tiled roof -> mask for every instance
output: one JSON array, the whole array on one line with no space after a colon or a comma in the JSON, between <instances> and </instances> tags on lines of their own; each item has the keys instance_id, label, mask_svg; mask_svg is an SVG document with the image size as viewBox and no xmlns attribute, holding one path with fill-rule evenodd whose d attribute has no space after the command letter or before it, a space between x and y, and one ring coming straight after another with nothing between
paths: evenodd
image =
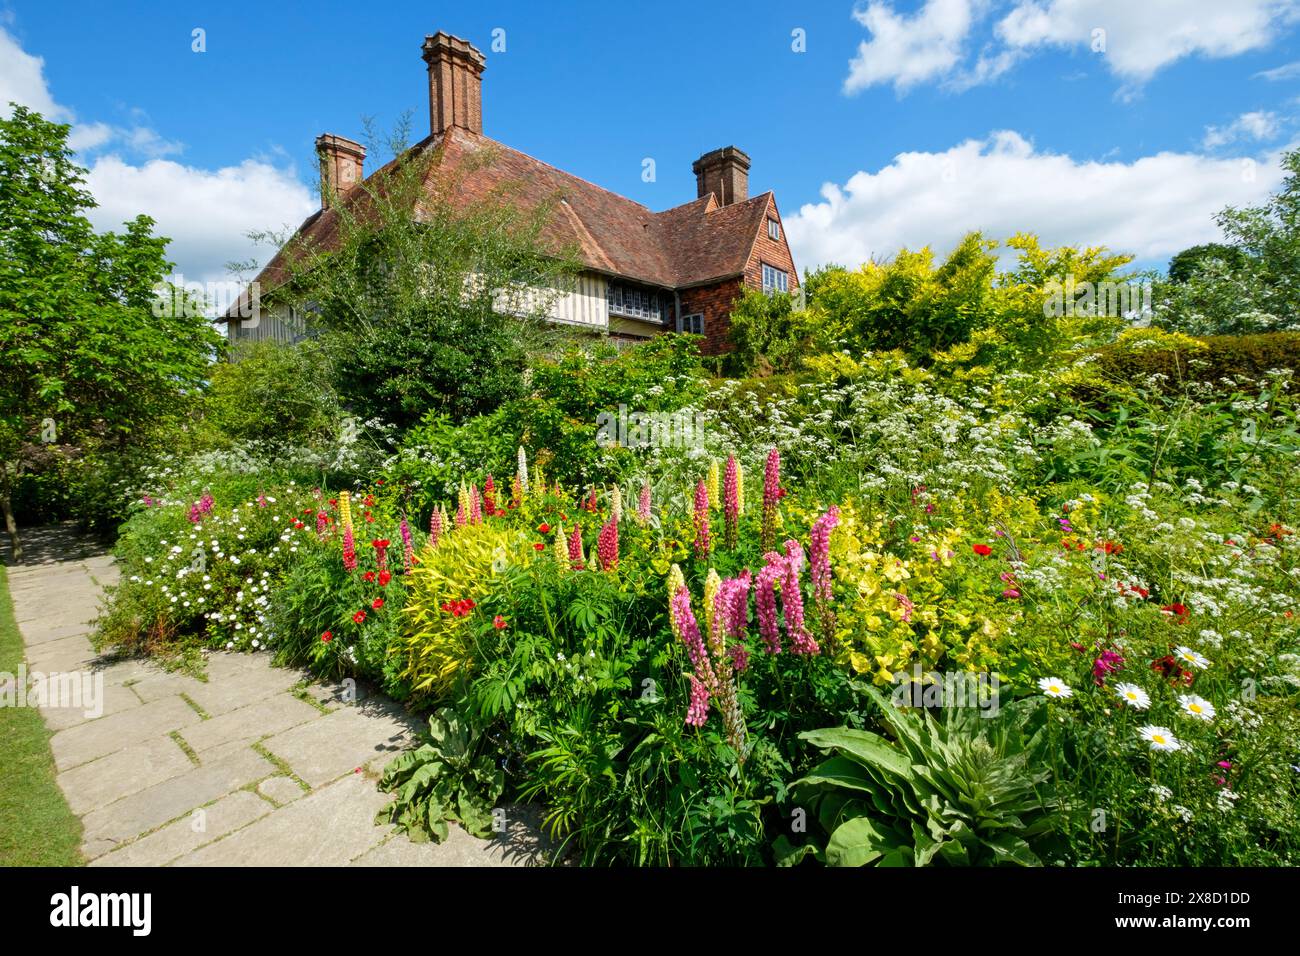
<instances>
[{"instance_id":1,"label":"tiled roof","mask_svg":"<svg viewBox=\"0 0 1300 956\"><path fill-rule=\"evenodd\" d=\"M573 248L588 269L663 288L679 288L742 274L756 236L764 225L770 192L721 208L712 194L660 213L466 129L452 126L443 137L429 137L412 147L411 153L436 150L430 169L430 195L439 176L458 175L457 187L450 196L469 205L505 188L526 208L554 201L557 206L542 235L554 249ZM316 248L329 249L337 234L339 213L329 208L313 214L300 227L296 236ZM288 279L283 250L277 253L257 277L264 293ZM365 188L353 188L343 201L354 211L368 201ZM379 189L396 159L364 180L369 189Z\"/></svg>"}]
</instances>

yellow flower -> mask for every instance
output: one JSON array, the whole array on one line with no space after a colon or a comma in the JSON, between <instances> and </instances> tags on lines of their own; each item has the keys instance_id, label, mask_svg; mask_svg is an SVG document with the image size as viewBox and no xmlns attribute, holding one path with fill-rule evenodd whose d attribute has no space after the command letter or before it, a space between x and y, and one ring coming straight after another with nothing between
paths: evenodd
<instances>
[{"instance_id":1,"label":"yellow flower","mask_svg":"<svg viewBox=\"0 0 1300 956\"><path fill-rule=\"evenodd\" d=\"M706 639L711 639L713 633L715 612L715 600L721 584L721 579L715 569L711 567L708 572L704 586L704 610L706 629Z\"/></svg>"},{"instance_id":2,"label":"yellow flower","mask_svg":"<svg viewBox=\"0 0 1300 956\"><path fill-rule=\"evenodd\" d=\"M339 508L342 526L345 532L351 532L353 528L351 511L350 506L350 493L346 490L341 490L338 496Z\"/></svg>"},{"instance_id":3,"label":"yellow flower","mask_svg":"<svg viewBox=\"0 0 1300 956\"><path fill-rule=\"evenodd\" d=\"M719 462L715 459L711 459L707 475L706 485L709 507L716 508L720 507L719 484Z\"/></svg>"}]
</instances>

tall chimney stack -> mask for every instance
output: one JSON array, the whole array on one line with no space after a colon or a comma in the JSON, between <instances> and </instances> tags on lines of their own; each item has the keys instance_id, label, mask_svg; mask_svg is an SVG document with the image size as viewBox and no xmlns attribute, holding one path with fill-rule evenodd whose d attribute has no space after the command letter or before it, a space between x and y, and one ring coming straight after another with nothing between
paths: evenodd
<instances>
[{"instance_id":1,"label":"tall chimney stack","mask_svg":"<svg viewBox=\"0 0 1300 956\"><path fill-rule=\"evenodd\" d=\"M481 76L486 64L484 55L466 40L440 31L425 38L422 48L422 57L428 66L431 133L438 136L451 127L459 127L478 134L482 134Z\"/></svg>"},{"instance_id":2,"label":"tall chimney stack","mask_svg":"<svg viewBox=\"0 0 1300 956\"><path fill-rule=\"evenodd\" d=\"M363 179L363 165L366 151L364 146L354 141L332 134L323 134L316 139L315 144L320 163L321 179L321 210L329 208L332 200L342 201L343 197Z\"/></svg>"},{"instance_id":3,"label":"tall chimney stack","mask_svg":"<svg viewBox=\"0 0 1300 956\"><path fill-rule=\"evenodd\" d=\"M715 195L719 204L725 206L748 199L748 174L750 166L750 157L736 146L729 146L704 154L694 162L692 168L697 178L697 197L702 198L710 193Z\"/></svg>"}]
</instances>

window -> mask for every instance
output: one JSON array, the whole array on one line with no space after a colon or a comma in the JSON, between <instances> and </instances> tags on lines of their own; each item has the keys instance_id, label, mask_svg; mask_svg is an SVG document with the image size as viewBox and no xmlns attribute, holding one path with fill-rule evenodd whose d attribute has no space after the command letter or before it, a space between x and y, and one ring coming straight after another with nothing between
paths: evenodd
<instances>
[{"instance_id":1,"label":"window","mask_svg":"<svg viewBox=\"0 0 1300 956\"><path fill-rule=\"evenodd\" d=\"M614 314L658 321L662 321L662 315L659 294L610 283L607 286L607 301L610 312Z\"/></svg>"},{"instance_id":2,"label":"window","mask_svg":"<svg viewBox=\"0 0 1300 956\"><path fill-rule=\"evenodd\" d=\"M777 220L768 218L768 234L770 239L779 241L781 237L780 234L780 226Z\"/></svg>"},{"instance_id":3,"label":"window","mask_svg":"<svg viewBox=\"0 0 1300 956\"><path fill-rule=\"evenodd\" d=\"M770 294L774 292L779 292L783 293L788 291L788 276L786 272L763 263L762 268L762 287L764 292Z\"/></svg>"},{"instance_id":4,"label":"window","mask_svg":"<svg viewBox=\"0 0 1300 956\"><path fill-rule=\"evenodd\" d=\"M702 314L694 314L679 316L677 322L677 331L685 333L700 335L704 335L704 318Z\"/></svg>"}]
</instances>

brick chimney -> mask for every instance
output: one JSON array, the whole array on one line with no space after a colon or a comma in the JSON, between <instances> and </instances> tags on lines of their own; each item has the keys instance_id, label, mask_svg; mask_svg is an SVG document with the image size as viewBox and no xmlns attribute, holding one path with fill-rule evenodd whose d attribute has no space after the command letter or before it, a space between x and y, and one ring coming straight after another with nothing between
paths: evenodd
<instances>
[{"instance_id":1,"label":"brick chimney","mask_svg":"<svg viewBox=\"0 0 1300 956\"><path fill-rule=\"evenodd\" d=\"M467 41L440 31L434 35L426 36L422 48L422 57L428 65L431 134L438 135L454 126L482 134L481 77L486 61L482 53Z\"/></svg>"},{"instance_id":2,"label":"brick chimney","mask_svg":"<svg viewBox=\"0 0 1300 956\"><path fill-rule=\"evenodd\" d=\"M725 206L748 199L748 173L750 166L750 157L736 146L729 146L704 154L694 162L692 168L697 178L697 197L702 198L711 192L715 195L719 204Z\"/></svg>"},{"instance_id":3,"label":"brick chimney","mask_svg":"<svg viewBox=\"0 0 1300 956\"><path fill-rule=\"evenodd\" d=\"M365 155L365 147L354 141L332 134L322 134L315 141L321 172L321 209L328 209L333 199L340 200L363 179L363 166Z\"/></svg>"}]
</instances>

